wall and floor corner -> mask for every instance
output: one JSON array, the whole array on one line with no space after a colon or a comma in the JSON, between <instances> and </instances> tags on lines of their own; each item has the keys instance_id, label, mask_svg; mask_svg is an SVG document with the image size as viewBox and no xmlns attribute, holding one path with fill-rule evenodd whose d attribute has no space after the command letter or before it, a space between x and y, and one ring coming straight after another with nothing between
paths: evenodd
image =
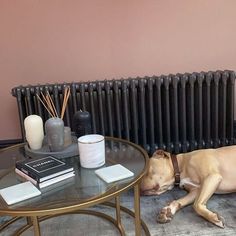
<instances>
[{"instance_id":1,"label":"wall and floor corner","mask_svg":"<svg viewBox=\"0 0 236 236\"><path fill-rule=\"evenodd\" d=\"M12 88L19 85L80 81L127 78L128 77L160 75L161 74L223 70L228 69L235 70L236 64L236 48L235 44L236 38L236 15L234 11L236 4L234 0L223 2L219 0L182 1L146 1L142 0L134 1L107 1L103 0L87 1L59 1L53 0L48 2L34 1L12 1L2 0L0 4L0 72L1 82L0 91L1 99L0 104L1 108L0 117L0 140L8 140L20 138L20 128L16 100L10 93Z\"/></svg>"}]
</instances>

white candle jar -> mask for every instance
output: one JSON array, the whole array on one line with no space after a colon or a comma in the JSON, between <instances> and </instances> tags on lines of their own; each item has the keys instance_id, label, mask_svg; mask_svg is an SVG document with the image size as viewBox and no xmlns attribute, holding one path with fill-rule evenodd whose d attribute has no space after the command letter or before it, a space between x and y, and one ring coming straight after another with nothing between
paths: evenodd
<instances>
[{"instance_id":1,"label":"white candle jar","mask_svg":"<svg viewBox=\"0 0 236 236\"><path fill-rule=\"evenodd\" d=\"M80 159L80 165L85 168L96 168L101 166L105 164L105 145L104 136L96 134L88 134L90 135L85 135L78 138L78 144Z\"/></svg>"}]
</instances>

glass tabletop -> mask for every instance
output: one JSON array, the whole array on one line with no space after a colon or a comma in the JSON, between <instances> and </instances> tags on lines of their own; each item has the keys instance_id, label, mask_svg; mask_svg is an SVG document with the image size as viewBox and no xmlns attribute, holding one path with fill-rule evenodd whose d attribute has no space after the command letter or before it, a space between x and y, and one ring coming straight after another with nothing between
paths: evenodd
<instances>
[{"instance_id":1,"label":"glass tabletop","mask_svg":"<svg viewBox=\"0 0 236 236\"><path fill-rule=\"evenodd\" d=\"M88 169L80 167L79 160L79 156L70 157L63 160L74 165L75 172L75 176L39 190L43 193L41 195L10 206L7 205L4 200L0 197L0 212L13 215L21 212L21 214L38 213L40 214L46 211L48 214L58 212L70 211L94 205L105 201L120 194L122 192L127 190L139 182L146 171L147 167L148 157L146 151L139 146L125 140L109 137L105 137L105 143L106 149L105 153L106 157L106 162L103 167L116 164L120 164L127 168L134 173L133 177L107 184L95 174L95 169ZM0 189L14 185L18 183L22 182L14 170L16 161L28 158L25 153L24 144L20 144L0 151Z\"/></svg>"}]
</instances>

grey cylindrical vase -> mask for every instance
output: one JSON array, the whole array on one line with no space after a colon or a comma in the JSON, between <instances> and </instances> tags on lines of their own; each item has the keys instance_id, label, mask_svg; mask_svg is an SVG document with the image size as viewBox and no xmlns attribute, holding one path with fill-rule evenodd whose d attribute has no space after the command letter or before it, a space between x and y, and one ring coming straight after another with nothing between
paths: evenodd
<instances>
[{"instance_id":1,"label":"grey cylindrical vase","mask_svg":"<svg viewBox=\"0 0 236 236\"><path fill-rule=\"evenodd\" d=\"M64 147L64 123L62 119L55 117L48 119L45 123L45 131L46 135L47 143L51 152L55 152L62 151Z\"/></svg>"}]
</instances>

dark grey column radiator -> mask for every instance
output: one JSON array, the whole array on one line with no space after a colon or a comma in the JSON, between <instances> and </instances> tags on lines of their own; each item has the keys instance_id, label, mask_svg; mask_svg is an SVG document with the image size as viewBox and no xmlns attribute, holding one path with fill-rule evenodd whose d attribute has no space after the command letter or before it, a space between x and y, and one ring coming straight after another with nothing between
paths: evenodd
<instances>
[{"instance_id":1,"label":"dark grey column radiator","mask_svg":"<svg viewBox=\"0 0 236 236\"><path fill-rule=\"evenodd\" d=\"M76 82L60 84L51 84L31 86L20 86L12 89L12 95L16 97L19 111L19 115L23 139L24 137L24 130L23 121L26 116L32 114L37 114L41 116L44 121L48 118L48 114L37 98L36 94L48 91L52 98L58 111L62 110L61 109L65 87L69 85L71 89L71 94L64 118L65 125L71 126L73 114L78 110L86 110L90 112L92 117L92 131L95 133L122 138L129 140L144 147L151 154L155 149L160 148L176 153L181 152L185 152L196 149L230 145L234 143L233 127L234 115L234 95L235 73L232 71L218 71L214 72L189 73L164 76L158 76L139 78L134 78L89 82Z\"/></svg>"}]
</instances>

